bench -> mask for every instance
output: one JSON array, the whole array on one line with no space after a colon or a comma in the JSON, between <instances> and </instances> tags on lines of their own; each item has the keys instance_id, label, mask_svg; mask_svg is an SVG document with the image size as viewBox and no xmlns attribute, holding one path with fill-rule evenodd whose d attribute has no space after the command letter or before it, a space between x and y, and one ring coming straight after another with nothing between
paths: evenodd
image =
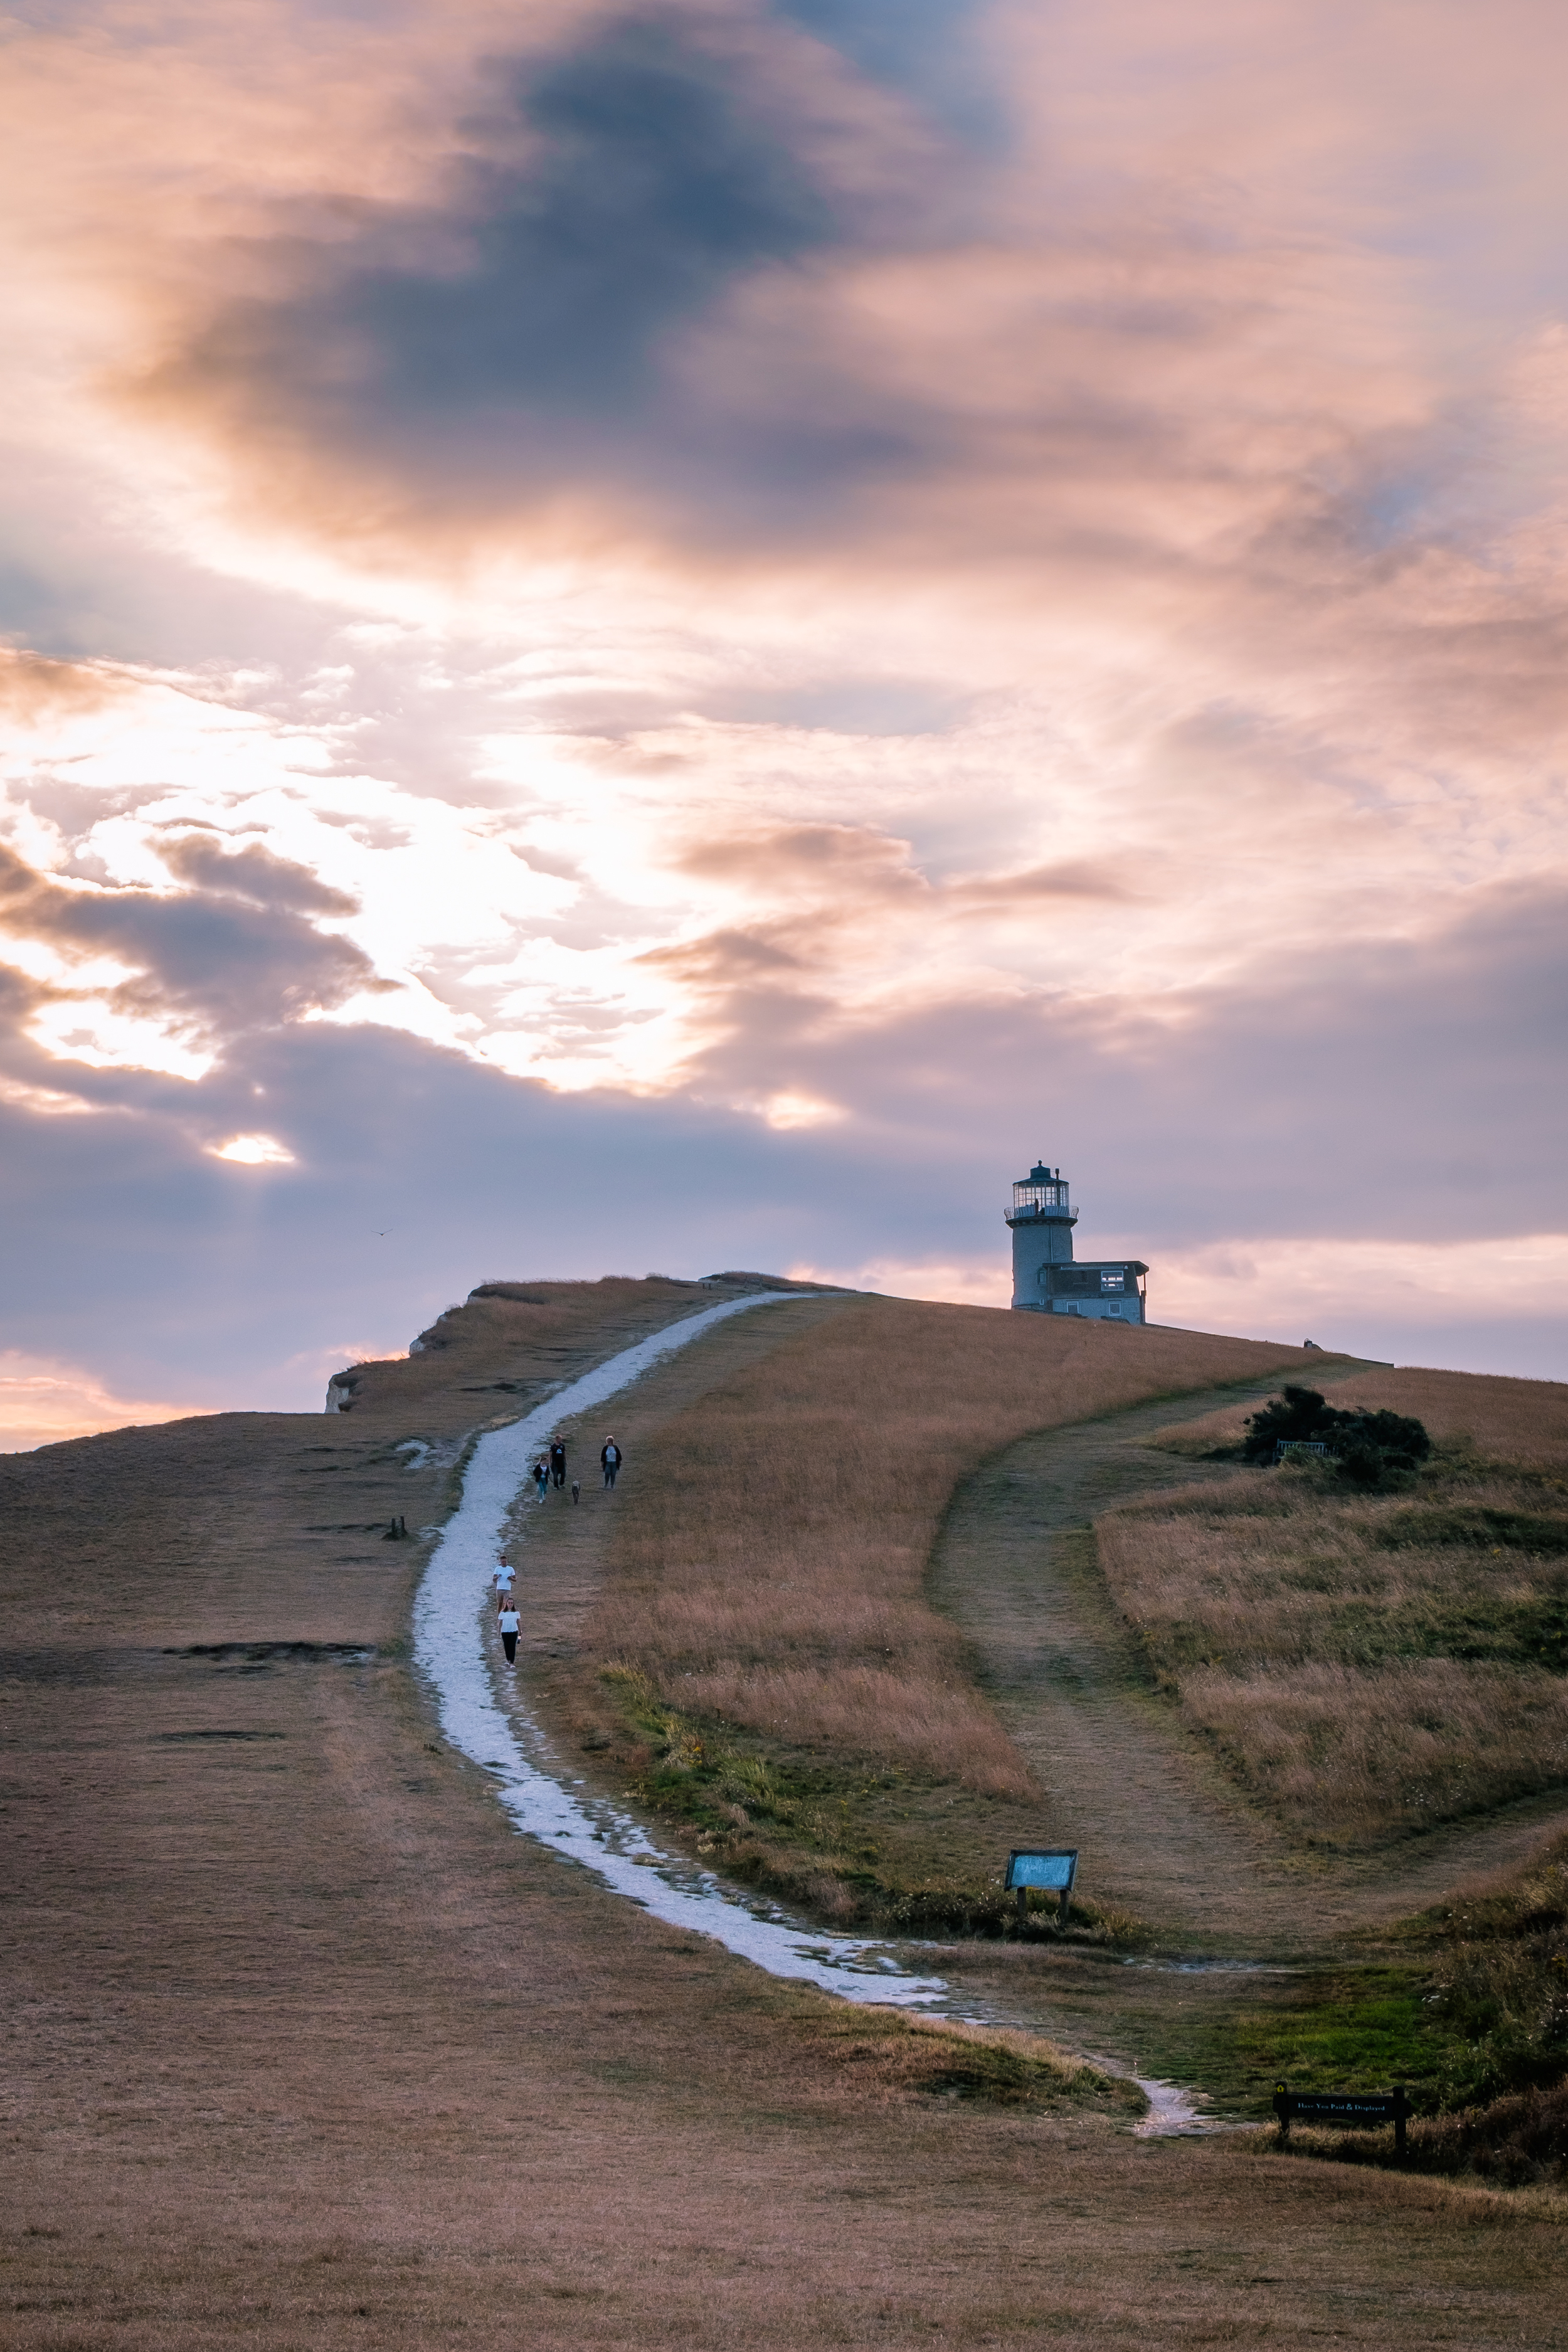
<instances>
[{"instance_id":1,"label":"bench","mask_svg":"<svg viewBox=\"0 0 1568 2352\"><path fill-rule=\"evenodd\" d=\"M1403 2085L1395 2085L1389 2094L1328 2093L1324 2094L1293 2094L1285 2083L1279 2083L1271 2105L1279 2122L1281 2145L1288 2145L1292 2121L1325 2123L1346 2128L1375 2127L1392 2121L1394 2126L1396 2153L1402 2158L1406 2154L1406 2122L1412 2112Z\"/></svg>"}]
</instances>

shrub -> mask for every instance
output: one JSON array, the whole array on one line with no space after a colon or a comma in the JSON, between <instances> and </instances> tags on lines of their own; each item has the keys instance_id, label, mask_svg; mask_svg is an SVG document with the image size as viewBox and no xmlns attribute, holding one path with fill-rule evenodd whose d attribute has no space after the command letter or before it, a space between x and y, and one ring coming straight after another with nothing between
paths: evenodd
<instances>
[{"instance_id":1,"label":"shrub","mask_svg":"<svg viewBox=\"0 0 1568 2352\"><path fill-rule=\"evenodd\" d=\"M1247 1419L1241 1458L1253 1463L1273 1463L1279 1443L1321 1443L1334 1459L1341 1475L1358 1487L1373 1488L1383 1485L1390 1473L1409 1473L1431 1454L1431 1440L1420 1421L1383 1409L1343 1412L1329 1405L1320 1391L1288 1384L1280 1395Z\"/></svg>"}]
</instances>

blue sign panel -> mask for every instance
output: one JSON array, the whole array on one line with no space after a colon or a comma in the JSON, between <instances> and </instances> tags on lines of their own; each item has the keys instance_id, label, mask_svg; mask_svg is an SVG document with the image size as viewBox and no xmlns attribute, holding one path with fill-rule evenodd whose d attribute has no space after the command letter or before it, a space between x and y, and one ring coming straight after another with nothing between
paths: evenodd
<instances>
[{"instance_id":1,"label":"blue sign panel","mask_svg":"<svg viewBox=\"0 0 1568 2352\"><path fill-rule=\"evenodd\" d=\"M1009 1857L1005 1885L1006 1889L1037 1889L1062 1892L1072 1888L1076 1875L1078 1849L1037 1852L1014 1851Z\"/></svg>"}]
</instances>

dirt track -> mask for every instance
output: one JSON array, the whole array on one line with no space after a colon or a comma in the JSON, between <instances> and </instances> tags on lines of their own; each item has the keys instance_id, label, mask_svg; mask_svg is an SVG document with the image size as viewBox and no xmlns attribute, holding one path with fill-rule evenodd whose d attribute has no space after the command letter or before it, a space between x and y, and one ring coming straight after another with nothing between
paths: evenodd
<instances>
[{"instance_id":1,"label":"dirt track","mask_svg":"<svg viewBox=\"0 0 1568 2352\"><path fill-rule=\"evenodd\" d=\"M1523 1859L1568 1813L1560 1792L1371 1856L1303 1853L1243 1805L1207 1753L1182 1731L1173 1708L1152 1693L1135 1643L1115 1612L1095 1561L1090 1519L1114 1503L1182 1485L1237 1475L1229 1465L1182 1461L1147 1444L1153 1431L1273 1390L1268 1381L1145 1405L1026 1439L982 1469L955 1496L931 1569L931 1596L970 1636L983 1684L1052 1799L1047 1835L1081 1848L1084 1891L1119 1904L1199 1949L1265 1958L1343 1952L1348 1938L1436 1902L1464 1878ZM1346 1371L1318 1375L1325 1387Z\"/></svg>"}]
</instances>

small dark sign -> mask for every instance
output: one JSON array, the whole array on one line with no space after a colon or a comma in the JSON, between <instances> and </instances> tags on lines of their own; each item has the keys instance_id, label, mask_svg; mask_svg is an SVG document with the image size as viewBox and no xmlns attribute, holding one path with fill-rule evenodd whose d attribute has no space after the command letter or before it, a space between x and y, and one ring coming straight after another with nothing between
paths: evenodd
<instances>
[{"instance_id":1,"label":"small dark sign","mask_svg":"<svg viewBox=\"0 0 1568 2352\"><path fill-rule=\"evenodd\" d=\"M1392 2121L1394 2126L1396 2153L1402 2157L1406 2153L1406 2122L1412 2112L1403 2085L1397 2085L1387 2095L1347 2093L1293 2094L1283 2081L1278 2084L1272 2105L1279 2121L1281 2141L1288 2143L1291 2123L1296 2119L1331 2124L1342 2128L1374 2127Z\"/></svg>"},{"instance_id":2,"label":"small dark sign","mask_svg":"<svg viewBox=\"0 0 1568 2352\"><path fill-rule=\"evenodd\" d=\"M1028 1892L1035 1889L1058 1894L1058 1927L1065 1929L1068 1923L1070 1891L1075 1884L1079 1855L1078 1849L1045 1850L1016 1850L1010 1852L1005 1885L1007 1889L1016 1891L1020 1927L1026 1916Z\"/></svg>"}]
</instances>

